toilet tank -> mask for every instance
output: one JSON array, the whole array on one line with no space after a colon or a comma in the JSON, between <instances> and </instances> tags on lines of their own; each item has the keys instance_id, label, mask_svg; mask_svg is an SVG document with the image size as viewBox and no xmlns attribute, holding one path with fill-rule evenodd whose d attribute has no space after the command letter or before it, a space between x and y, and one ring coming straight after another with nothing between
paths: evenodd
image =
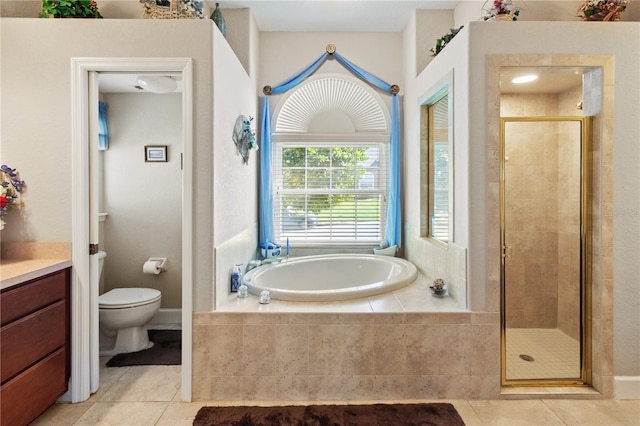
<instances>
[{"instance_id":1,"label":"toilet tank","mask_svg":"<svg viewBox=\"0 0 640 426\"><path fill-rule=\"evenodd\" d=\"M105 259L107 255L105 251L98 251L97 256L98 256L98 260L99 276L100 278L102 275L103 267L104 263L104 259Z\"/></svg>"}]
</instances>

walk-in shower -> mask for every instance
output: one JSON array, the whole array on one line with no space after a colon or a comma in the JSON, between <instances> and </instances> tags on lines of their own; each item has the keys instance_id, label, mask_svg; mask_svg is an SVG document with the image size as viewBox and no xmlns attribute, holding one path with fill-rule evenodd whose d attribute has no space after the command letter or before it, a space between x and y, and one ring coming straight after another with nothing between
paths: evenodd
<instances>
[{"instance_id":1,"label":"walk-in shower","mask_svg":"<svg viewBox=\"0 0 640 426\"><path fill-rule=\"evenodd\" d=\"M502 306L502 375L504 384L583 384L589 382L589 234L589 174L590 166L588 145L590 140L591 119L583 116L522 116L501 118L501 184Z\"/></svg>"}]
</instances>

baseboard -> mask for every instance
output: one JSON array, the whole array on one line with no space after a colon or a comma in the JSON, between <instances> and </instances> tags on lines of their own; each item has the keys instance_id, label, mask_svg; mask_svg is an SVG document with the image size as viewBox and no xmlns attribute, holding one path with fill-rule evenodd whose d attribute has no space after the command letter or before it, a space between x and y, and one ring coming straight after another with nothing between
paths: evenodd
<instances>
[{"instance_id":1,"label":"baseboard","mask_svg":"<svg viewBox=\"0 0 640 426\"><path fill-rule=\"evenodd\" d=\"M640 376L614 376L614 399L640 399Z\"/></svg>"},{"instance_id":2,"label":"baseboard","mask_svg":"<svg viewBox=\"0 0 640 426\"><path fill-rule=\"evenodd\" d=\"M159 311L152 319L147 325L147 329L181 329L182 321L182 309L160 309Z\"/></svg>"}]
</instances>

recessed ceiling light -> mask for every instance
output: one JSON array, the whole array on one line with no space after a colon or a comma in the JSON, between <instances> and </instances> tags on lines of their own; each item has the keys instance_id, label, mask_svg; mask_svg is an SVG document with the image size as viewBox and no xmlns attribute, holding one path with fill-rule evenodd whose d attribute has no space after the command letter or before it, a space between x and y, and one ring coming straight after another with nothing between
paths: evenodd
<instances>
[{"instance_id":1,"label":"recessed ceiling light","mask_svg":"<svg viewBox=\"0 0 640 426\"><path fill-rule=\"evenodd\" d=\"M532 74L530 75L524 75L516 77L512 79L512 83L517 84L521 84L530 82L534 81L538 79L538 75Z\"/></svg>"}]
</instances>

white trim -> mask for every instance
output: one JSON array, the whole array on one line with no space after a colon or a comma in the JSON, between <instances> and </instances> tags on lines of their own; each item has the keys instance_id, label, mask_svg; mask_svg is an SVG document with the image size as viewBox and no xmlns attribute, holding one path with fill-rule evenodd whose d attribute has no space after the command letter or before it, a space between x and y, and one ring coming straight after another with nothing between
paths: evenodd
<instances>
[{"instance_id":1,"label":"white trim","mask_svg":"<svg viewBox=\"0 0 640 426\"><path fill-rule=\"evenodd\" d=\"M193 171L193 68L192 58L188 58L182 69L183 92L182 101L183 162L182 217L182 344L182 354L181 358L182 368L181 392L182 400L186 402L191 402L192 388L192 320L193 302L192 298L193 288Z\"/></svg>"},{"instance_id":2,"label":"white trim","mask_svg":"<svg viewBox=\"0 0 640 426\"><path fill-rule=\"evenodd\" d=\"M102 180L100 171L99 138L99 88L98 73L91 70L88 74L89 85L87 94L88 104L88 126L89 132L88 136L89 156L89 235L88 244L99 244L99 219L98 221L100 191ZM90 344L89 348L90 388L90 393L94 393L98 390L100 381L99 340L99 310L95 308L99 302L99 283L100 277L98 256L89 256L90 260L89 298L90 314Z\"/></svg>"},{"instance_id":3,"label":"white trim","mask_svg":"<svg viewBox=\"0 0 640 426\"><path fill-rule=\"evenodd\" d=\"M432 104L444 95L448 96L448 114L449 128L448 137L449 159L448 163L449 181L449 205L448 240L443 244L455 243L455 185L455 147L454 102L454 72L452 69L418 99L418 108L427 105ZM428 209L425 205L421 205L420 217L424 214L429 215ZM422 144L421 126L418 126L418 139ZM421 229L420 234L426 233L427 229ZM425 175L421 164L421 176ZM424 148L421 145L420 150ZM432 238L431 236L426 238ZM469 305L467 300L467 306Z\"/></svg>"},{"instance_id":4,"label":"white trim","mask_svg":"<svg viewBox=\"0 0 640 426\"><path fill-rule=\"evenodd\" d=\"M71 112L72 166L72 260L71 293L72 297L71 316L71 378L69 384L72 402L80 402L86 400L90 395L90 293L90 271L88 251L89 231L89 194L88 147L87 137L88 133L88 70L84 68L83 64L72 59L72 99Z\"/></svg>"},{"instance_id":5,"label":"white trim","mask_svg":"<svg viewBox=\"0 0 640 426\"><path fill-rule=\"evenodd\" d=\"M71 109L72 167L72 259L73 264L72 283L71 333L72 351L70 390L72 402L86 401L90 395L90 305L90 257L88 253L89 231L89 187L88 112L88 75L90 71L105 72L173 72L182 73L183 84L182 127L183 176L182 247L182 384L182 400L191 401L192 301L192 260L193 164L192 160L193 132L192 58L71 58L72 87Z\"/></svg>"},{"instance_id":6,"label":"white trim","mask_svg":"<svg viewBox=\"0 0 640 426\"><path fill-rule=\"evenodd\" d=\"M640 376L614 376L614 399L640 399Z\"/></svg>"}]
</instances>

